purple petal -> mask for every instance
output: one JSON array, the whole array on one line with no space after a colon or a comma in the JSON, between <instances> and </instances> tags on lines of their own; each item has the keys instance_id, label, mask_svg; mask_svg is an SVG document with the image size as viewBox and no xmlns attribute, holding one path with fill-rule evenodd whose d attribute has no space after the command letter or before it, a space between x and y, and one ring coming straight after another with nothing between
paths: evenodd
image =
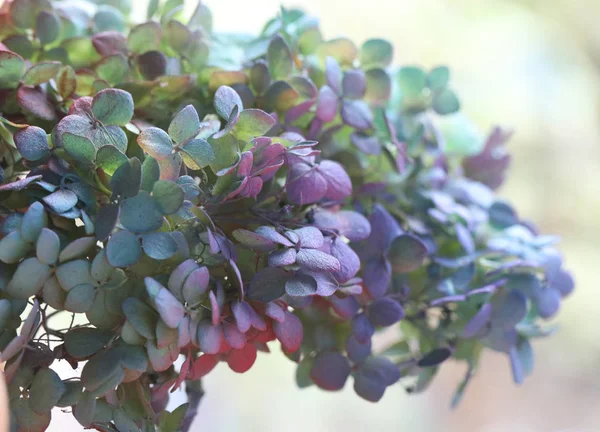
<instances>
[{"instance_id":1,"label":"purple petal","mask_svg":"<svg viewBox=\"0 0 600 432\"><path fill-rule=\"evenodd\" d=\"M277 250L270 253L268 258L268 262L270 267L280 267L294 264L296 262L296 258L297 254L295 249L284 249L280 250Z\"/></svg>"},{"instance_id":2,"label":"purple petal","mask_svg":"<svg viewBox=\"0 0 600 432\"><path fill-rule=\"evenodd\" d=\"M371 322L376 326L381 326L385 327L390 326L400 321L404 316L404 311L401 305L396 301L386 297L377 299L370 303L368 310L368 315Z\"/></svg>"},{"instance_id":3,"label":"purple petal","mask_svg":"<svg viewBox=\"0 0 600 432\"><path fill-rule=\"evenodd\" d=\"M304 248L317 249L321 248L323 245L324 239L321 231L317 228L309 226L293 230L298 236L300 241L300 247Z\"/></svg>"},{"instance_id":4,"label":"purple petal","mask_svg":"<svg viewBox=\"0 0 600 432\"><path fill-rule=\"evenodd\" d=\"M347 70L344 74L342 82L342 91L344 96L353 99L360 99L364 96L366 87L366 80L365 75L363 71L359 69L352 70Z\"/></svg>"},{"instance_id":5,"label":"purple petal","mask_svg":"<svg viewBox=\"0 0 600 432\"><path fill-rule=\"evenodd\" d=\"M486 325L490 320L492 312L492 308L491 304L487 303L482 305L478 312L468 322L463 330L462 337L465 338L471 338L477 335Z\"/></svg>"},{"instance_id":6,"label":"purple petal","mask_svg":"<svg viewBox=\"0 0 600 432\"><path fill-rule=\"evenodd\" d=\"M362 343L357 340L355 336L351 334L348 338L346 342L346 349L348 356L352 362L356 363L360 363L366 359L371 353L372 346L370 338L366 343Z\"/></svg>"},{"instance_id":7,"label":"purple petal","mask_svg":"<svg viewBox=\"0 0 600 432\"><path fill-rule=\"evenodd\" d=\"M330 122L334 120L337 114L338 102L338 97L334 91L328 86L323 86L319 91L317 106L315 116L324 123Z\"/></svg>"},{"instance_id":8,"label":"purple petal","mask_svg":"<svg viewBox=\"0 0 600 432\"><path fill-rule=\"evenodd\" d=\"M254 157L254 153L246 151L241 154L240 161L238 165L238 177L244 177L249 176L252 168Z\"/></svg>"},{"instance_id":9,"label":"purple petal","mask_svg":"<svg viewBox=\"0 0 600 432\"><path fill-rule=\"evenodd\" d=\"M375 332L375 328L365 313L361 313L353 317L351 324L352 329L352 333L360 343L365 343L371 339Z\"/></svg>"},{"instance_id":10,"label":"purple petal","mask_svg":"<svg viewBox=\"0 0 600 432\"><path fill-rule=\"evenodd\" d=\"M352 194L352 183L350 178L343 167L339 163L328 160L324 160L319 165L318 169L319 171L327 181L328 186L325 194L325 198L337 201L341 201Z\"/></svg>"},{"instance_id":11,"label":"purple petal","mask_svg":"<svg viewBox=\"0 0 600 432\"><path fill-rule=\"evenodd\" d=\"M491 321L494 326L502 326L507 329L512 328L520 322L527 314L527 299L521 291L515 289L497 294L493 300L492 305L492 312Z\"/></svg>"},{"instance_id":12,"label":"purple petal","mask_svg":"<svg viewBox=\"0 0 600 432\"><path fill-rule=\"evenodd\" d=\"M378 298L383 296L387 291L390 284L391 276L391 264L382 256L379 257L371 258L364 267L362 274L365 287L371 298Z\"/></svg>"},{"instance_id":13,"label":"purple petal","mask_svg":"<svg viewBox=\"0 0 600 432\"><path fill-rule=\"evenodd\" d=\"M552 287L556 289L560 292L562 297L568 296L574 289L574 282L573 278L570 273L564 270L560 270L560 271L554 278L551 282Z\"/></svg>"},{"instance_id":14,"label":"purple petal","mask_svg":"<svg viewBox=\"0 0 600 432\"><path fill-rule=\"evenodd\" d=\"M264 237L265 237L274 242L288 247L292 247L294 245L288 239L278 232L273 228L269 226L261 226L255 230L256 233Z\"/></svg>"},{"instance_id":15,"label":"purple petal","mask_svg":"<svg viewBox=\"0 0 600 432\"><path fill-rule=\"evenodd\" d=\"M317 284L317 290L316 294L322 297L328 297L335 293L338 288L338 284L334 278L331 273L325 272L318 272L304 271L303 273L307 274L311 276L316 280Z\"/></svg>"},{"instance_id":16,"label":"purple petal","mask_svg":"<svg viewBox=\"0 0 600 432\"><path fill-rule=\"evenodd\" d=\"M375 251L381 253L386 250L394 239L403 233L403 231L394 217L390 215L388 211L384 207L379 204L374 204L373 211L369 218L369 221L372 229L371 234L368 240L369 247Z\"/></svg>"},{"instance_id":17,"label":"purple petal","mask_svg":"<svg viewBox=\"0 0 600 432\"><path fill-rule=\"evenodd\" d=\"M381 154L382 148L381 143L379 139L376 135L366 135L362 133L358 132L353 132L350 137L351 142L361 151L367 154L376 155Z\"/></svg>"},{"instance_id":18,"label":"purple petal","mask_svg":"<svg viewBox=\"0 0 600 432\"><path fill-rule=\"evenodd\" d=\"M293 203L302 205L316 202L322 199L326 194L328 187L327 181L316 169L305 163L295 163L290 167L286 186L288 199Z\"/></svg>"},{"instance_id":19,"label":"purple petal","mask_svg":"<svg viewBox=\"0 0 600 432\"><path fill-rule=\"evenodd\" d=\"M243 301L241 302L238 301L233 303L231 307L233 315L236 321L237 326L240 332L245 333L249 330L252 324L251 321L251 311L250 313L251 306L247 303Z\"/></svg>"},{"instance_id":20,"label":"purple petal","mask_svg":"<svg viewBox=\"0 0 600 432\"><path fill-rule=\"evenodd\" d=\"M343 235L352 241L358 241L366 239L371 234L371 226L368 219L361 214L353 211L345 210L337 212L333 212L325 210L317 210L314 215L314 224L323 230L336 231Z\"/></svg>"},{"instance_id":21,"label":"purple petal","mask_svg":"<svg viewBox=\"0 0 600 432\"><path fill-rule=\"evenodd\" d=\"M351 372L351 368L347 358L338 352L331 351L318 354L314 360L311 368L310 375L316 385L325 390L334 391L341 390L344 386L347 379Z\"/></svg>"},{"instance_id":22,"label":"purple petal","mask_svg":"<svg viewBox=\"0 0 600 432\"><path fill-rule=\"evenodd\" d=\"M281 323L285 321L286 316L286 312L284 308L283 308L278 304L274 302L268 302L265 307L265 314L274 320Z\"/></svg>"},{"instance_id":23,"label":"purple petal","mask_svg":"<svg viewBox=\"0 0 600 432\"><path fill-rule=\"evenodd\" d=\"M335 93L340 94L340 86L342 78L342 71L337 60L331 57L327 57L325 61L325 71L327 84Z\"/></svg>"},{"instance_id":24,"label":"purple petal","mask_svg":"<svg viewBox=\"0 0 600 432\"><path fill-rule=\"evenodd\" d=\"M340 270L333 273L336 279L341 283L342 283L354 277L360 268L360 260L358 256L350 246L338 238L331 243L331 255L340 261Z\"/></svg>"},{"instance_id":25,"label":"purple petal","mask_svg":"<svg viewBox=\"0 0 600 432\"><path fill-rule=\"evenodd\" d=\"M360 307L360 305L355 298L350 296L344 297L331 296L328 299L333 309L337 315L346 320L351 318L356 315Z\"/></svg>"},{"instance_id":26,"label":"purple petal","mask_svg":"<svg viewBox=\"0 0 600 432\"><path fill-rule=\"evenodd\" d=\"M332 256L328 254L315 249L302 249L297 252L296 263L307 269L315 271L328 271L332 272L340 270L340 262Z\"/></svg>"},{"instance_id":27,"label":"purple petal","mask_svg":"<svg viewBox=\"0 0 600 432\"><path fill-rule=\"evenodd\" d=\"M551 318L553 316L557 313L560 307L561 296L559 290L550 286L541 286L534 292L534 296L533 298L540 316L545 319Z\"/></svg>"},{"instance_id":28,"label":"purple petal","mask_svg":"<svg viewBox=\"0 0 600 432\"><path fill-rule=\"evenodd\" d=\"M246 344L246 336L238 328L234 323L224 322L222 327L223 329L223 334L225 339L230 346L235 349L239 349L243 348Z\"/></svg>"},{"instance_id":29,"label":"purple petal","mask_svg":"<svg viewBox=\"0 0 600 432\"><path fill-rule=\"evenodd\" d=\"M214 325L208 320L204 320L199 323L197 330L197 336L200 348L200 350L207 354L217 354L220 350L223 335L222 330L220 325Z\"/></svg>"},{"instance_id":30,"label":"purple petal","mask_svg":"<svg viewBox=\"0 0 600 432\"><path fill-rule=\"evenodd\" d=\"M273 326L274 333L286 351L286 352L291 353L297 351L302 342L303 336L303 327L299 318L292 313L286 312L285 319L283 322L276 321Z\"/></svg>"},{"instance_id":31,"label":"purple petal","mask_svg":"<svg viewBox=\"0 0 600 432\"><path fill-rule=\"evenodd\" d=\"M372 127L373 116L368 106L364 101L358 100L351 101L345 100L342 105L341 114L344 123L357 129L368 129Z\"/></svg>"}]
</instances>

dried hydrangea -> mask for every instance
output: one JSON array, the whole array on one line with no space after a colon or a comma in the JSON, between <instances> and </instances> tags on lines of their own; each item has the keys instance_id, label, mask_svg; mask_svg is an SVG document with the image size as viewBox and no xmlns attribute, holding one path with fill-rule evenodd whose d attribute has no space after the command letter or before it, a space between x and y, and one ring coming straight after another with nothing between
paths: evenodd
<instances>
[{"instance_id":1,"label":"dried hydrangea","mask_svg":"<svg viewBox=\"0 0 600 432\"><path fill-rule=\"evenodd\" d=\"M487 138L462 114L446 68L392 67L393 48L386 40L370 39L359 47L346 38L323 40L316 20L295 9L284 9L255 37L214 33L210 11L201 4L189 19L182 14L182 1L150 2L146 23L129 25L130 1L12 0L0 9L0 136L1 149L0 360L5 361L14 431L45 431L54 407L70 407L80 425L102 431L188 431L202 394L200 380L221 361L240 374L257 362L257 352L280 348L297 365L297 385L340 391L351 376L356 394L369 401L379 401L388 386L403 385L410 393L425 390L442 363L452 358L469 366L452 403L457 404L486 347L506 354L517 384L532 372L533 358L530 339L553 333L543 322L554 316L574 285L551 236L541 234L495 194L511 161L504 144L511 134L497 127ZM372 350L372 339L379 328L398 326L398 340L382 352ZM190 402L168 413L169 392L185 383ZM58 329L50 318L57 314L85 316L87 324ZM65 359L74 369L85 362L80 376L60 378L50 366Z\"/></svg>"}]
</instances>

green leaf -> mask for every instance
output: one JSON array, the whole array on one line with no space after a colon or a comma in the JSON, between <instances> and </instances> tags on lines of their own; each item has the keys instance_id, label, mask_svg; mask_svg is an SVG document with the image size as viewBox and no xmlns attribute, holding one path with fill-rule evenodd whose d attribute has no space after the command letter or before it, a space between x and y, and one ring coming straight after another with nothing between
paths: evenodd
<instances>
[{"instance_id":1,"label":"green leaf","mask_svg":"<svg viewBox=\"0 0 600 432\"><path fill-rule=\"evenodd\" d=\"M199 132L201 125L196 109L192 105L188 105L178 113L171 122L168 129L168 133L175 143L180 144L195 137Z\"/></svg>"},{"instance_id":2,"label":"green leaf","mask_svg":"<svg viewBox=\"0 0 600 432\"><path fill-rule=\"evenodd\" d=\"M114 335L112 332L100 330L90 327L82 327L73 329L65 334L64 342L67 353L76 358L85 358L91 356L105 347Z\"/></svg>"},{"instance_id":3,"label":"green leaf","mask_svg":"<svg viewBox=\"0 0 600 432\"><path fill-rule=\"evenodd\" d=\"M133 232L139 233L143 233L156 230L161 227L163 220L163 215L155 200L146 191L140 191L137 196L124 200L121 206L120 219L122 225L127 229Z\"/></svg>"},{"instance_id":4,"label":"green leaf","mask_svg":"<svg viewBox=\"0 0 600 432\"><path fill-rule=\"evenodd\" d=\"M385 70L378 68L373 68L365 72L366 84L365 94L364 98L366 102L373 104L377 104L381 105L388 101L391 95L392 84L391 79L387 72Z\"/></svg>"},{"instance_id":5,"label":"green leaf","mask_svg":"<svg viewBox=\"0 0 600 432\"><path fill-rule=\"evenodd\" d=\"M159 180L160 176L160 167L157 161L152 156L147 156L144 160L142 167L142 176L141 189L148 192L151 192L153 188L155 183Z\"/></svg>"},{"instance_id":6,"label":"green leaf","mask_svg":"<svg viewBox=\"0 0 600 432\"><path fill-rule=\"evenodd\" d=\"M432 107L437 114L444 115L451 114L459 111L460 107L460 103L457 97L453 91L446 88L434 96L432 103Z\"/></svg>"},{"instance_id":7,"label":"green leaf","mask_svg":"<svg viewBox=\"0 0 600 432\"><path fill-rule=\"evenodd\" d=\"M49 277L51 272L49 266L40 262L37 258L28 258L21 262L6 288L6 292L12 296L19 299L25 300L32 296L36 295L41 289L44 283Z\"/></svg>"},{"instance_id":8,"label":"green leaf","mask_svg":"<svg viewBox=\"0 0 600 432\"><path fill-rule=\"evenodd\" d=\"M121 12L121 11L112 6L103 4L99 6L96 13L93 18L93 21L97 32L112 31L110 30L117 31L122 33L125 29L126 25L125 18Z\"/></svg>"},{"instance_id":9,"label":"green leaf","mask_svg":"<svg viewBox=\"0 0 600 432\"><path fill-rule=\"evenodd\" d=\"M336 38L324 42L319 45L316 52L317 56L324 60L328 56L333 58L339 62L343 66L351 66L356 58L358 50L353 42L346 38Z\"/></svg>"},{"instance_id":10,"label":"green leaf","mask_svg":"<svg viewBox=\"0 0 600 432\"><path fill-rule=\"evenodd\" d=\"M60 240L58 236L54 231L47 228L43 228L38 238L36 246L36 256L41 263L48 265L54 265L58 258L60 250Z\"/></svg>"},{"instance_id":11,"label":"green leaf","mask_svg":"<svg viewBox=\"0 0 600 432\"><path fill-rule=\"evenodd\" d=\"M128 321L139 334L148 339L155 339L156 336L155 331L158 320L158 315L154 310L137 298L129 298L122 303L123 311Z\"/></svg>"},{"instance_id":12,"label":"green leaf","mask_svg":"<svg viewBox=\"0 0 600 432\"><path fill-rule=\"evenodd\" d=\"M276 123L274 118L267 113L259 109L246 109L240 113L238 120L234 128L238 140L246 142L251 141L254 137L265 135Z\"/></svg>"},{"instance_id":13,"label":"green leaf","mask_svg":"<svg viewBox=\"0 0 600 432\"><path fill-rule=\"evenodd\" d=\"M33 161L37 161L43 159L49 155L50 151L46 132L42 129L36 126L28 126L27 128L21 129L14 134L14 142L19 152L26 160Z\"/></svg>"},{"instance_id":14,"label":"green leaf","mask_svg":"<svg viewBox=\"0 0 600 432\"><path fill-rule=\"evenodd\" d=\"M49 411L56 406L57 403L66 390L65 385L57 374L52 369L46 368L42 368L36 374L30 388L30 393L29 404L32 410L39 414L43 414Z\"/></svg>"},{"instance_id":15,"label":"green leaf","mask_svg":"<svg viewBox=\"0 0 600 432\"><path fill-rule=\"evenodd\" d=\"M31 86L36 86L46 82L55 77L59 70L61 66L61 62L51 61L43 61L45 62L40 62L34 65L29 69L28 69L23 78L23 84Z\"/></svg>"},{"instance_id":16,"label":"green leaf","mask_svg":"<svg viewBox=\"0 0 600 432\"><path fill-rule=\"evenodd\" d=\"M38 15L36 19L35 32L36 36L40 41L42 45L46 45L55 41L60 35L62 25L60 19L53 13L49 11L43 10Z\"/></svg>"},{"instance_id":17,"label":"green leaf","mask_svg":"<svg viewBox=\"0 0 600 432\"><path fill-rule=\"evenodd\" d=\"M243 104L241 98L235 90L228 86L222 85L216 90L214 97L214 106L217 113L222 119L228 120L235 106L239 107L238 108L238 112L241 112L243 109Z\"/></svg>"},{"instance_id":18,"label":"green leaf","mask_svg":"<svg viewBox=\"0 0 600 432\"><path fill-rule=\"evenodd\" d=\"M205 140L201 138L197 138L187 142L182 148L181 146L183 160L187 167L194 170L197 170L205 167L212 163L215 159L215 154L211 145Z\"/></svg>"},{"instance_id":19,"label":"green leaf","mask_svg":"<svg viewBox=\"0 0 600 432\"><path fill-rule=\"evenodd\" d=\"M305 356L298 364L296 371L296 383L299 388L306 388L315 384L310 376L310 372L312 368L313 358L309 356Z\"/></svg>"},{"instance_id":20,"label":"green leaf","mask_svg":"<svg viewBox=\"0 0 600 432\"><path fill-rule=\"evenodd\" d=\"M187 26L180 22L175 20L172 20L167 23L165 31L165 38L167 42L172 49L179 54L182 54L189 43L191 38L191 33Z\"/></svg>"},{"instance_id":21,"label":"green leaf","mask_svg":"<svg viewBox=\"0 0 600 432\"><path fill-rule=\"evenodd\" d=\"M157 232L144 235L142 239L142 246L147 256L157 260L165 260L174 256L177 251L178 247L176 242L170 233L164 232Z\"/></svg>"},{"instance_id":22,"label":"green leaf","mask_svg":"<svg viewBox=\"0 0 600 432\"><path fill-rule=\"evenodd\" d=\"M103 58L96 66L95 71L99 78L104 80L113 85L120 84L126 82L129 76L129 64L127 59L123 54L119 53Z\"/></svg>"},{"instance_id":23,"label":"green leaf","mask_svg":"<svg viewBox=\"0 0 600 432\"><path fill-rule=\"evenodd\" d=\"M269 43L267 51L267 58L270 74L275 80L288 78L293 70L294 62L291 50L287 43L280 35L276 35Z\"/></svg>"},{"instance_id":24,"label":"green leaf","mask_svg":"<svg viewBox=\"0 0 600 432\"><path fill-rule=\"evenodd\" d=\"M106 256L109 263L114 267L127 267L136 263L141 257L142 252L139 240L137 236L131 232L126 230L120 230L111 236L106 247Z\"/></svg>"},{"instance_id":25,"label":"green leaf","mask_svg":"<svg viewBox=\"0 0 600 432\"><path fill-rule=\"evenodd\" d=\"M141 186L141 165L139 159L135 158L129 159L128 163L122 164L114 173L111 179L110 183L114 197L131 198L137 195Z\"/></svg>"},{"instance_id":26,"label":"green leaf","mask_svg":"<svg viewBox=\"0 0 600 432\"><path fill-rule=\"evenodd\" d=\"M114 146L108 145L100 148L97 152L95 156L95 163L97 167L102 168L103 171L112 176L113 176L117 169L123 165L128 163L128 159L127 156Z\"/></svg>"},{"instance_id":27,"label":"green leaf","mask_svg":"<svg viewBox=\"0 0 600 432\"><path fill-rule=\"evenodd\" d=\"M369 69L373 67L381 67L385 68L391 64L393 57L393 47L390 42L382 39L370 39L365 41L360 50L359 57L360 62L363 69Z\"/></svg>"},{"instance_id":28,"label":"green leaf","mask_svg":"<svg viewBox=\"0 0 600 432\"><path fill-rule=\"evenodd\" d=\"M128 37L128 46L131 51L136 54L141 54L151 50L155 50L159 48L162 32L160 25L155 22L150 21L138 25L132 28Z\"/></svg>"},{"instance_id":29,"label":"green leaf","mask_svg":"<svg viewBox=\"0 0 600 432\"><path fill-rule=\"evenodd\" d=\"M427 84L430 89L434 91L439 91L445 88L449 81L450 77L450 73L449 69L445 66L440 66L435 68L430 71L427 77Z\"/></svg>"},{"instance_id":30,"label":"green leaf","mask_svg":"<svg viewBox=\"0 0 600 432\"><path fill-rule=\"evenodd\" d=\"M407 273L418 269L423 264L427 254L427 249L424 243L415 237L405 234L397 237L393 240L390 246L387 257L391 264L394 273Z\"/></svg>"},{"instance_id":31,"label":"green leaf","mask_svg":"<svg viewBox=\"0 0 600 432\"><path fill-rule=\"evenodd\" d=\"M189 405L188 403L180 405L177 409L176 408L173 412L163 411L160 416L159 428L159 432L169 432L181 430L181 426L187 412Z\"/></svg>"},{"instance_id":32,"label":"green leaf","mask_svg":"<svg viewBox=\"0 0 600 432\"><path fill-rule=\"evenodd\" d=\"M0 89L15 88L18 84L25 70L25 63L22 57L12 52L6 51L0 51Z\"/></svg>"},{"instance_id":33,"label":"green leaf","mask_svg":"<svg viewBox=\"0 0 600 432\"><path fill-rule=\"evenodd\" d=\"M269 112L271 111L284 112L286 111L297 103L300 94L290 84L285 81L274 81L268 88L264 96L265 106L265 110Z\"/></svg>"},{"instance_id":34,"label":"green leaf","mask_svg":"<svg viewBox=\"0 0 600 432\"><path fill-rule=\"evenodd\" d=\"M99 92L93 97L92 104L92 112L97 119L106 125L114 125L125 126L132 119L134 107L132 96L127 92L119 89L109 88Z\"/></svg>"},{"instance_id":35,"label":"green leaf","mask_svg":"<svg viewBox=\"0 0 600 432\"><path fill-rule=\"evenodd\" d=\"M170 156L173 152L173 144L170 136L160 128L150 127L141 132L137 139L137 142L142 149L149 155L158 160L164 159Z\"/></svg>"},{"instance_id":36,"label":"green leaf","mask_svg":"<svg viewBox=\"0 0 600 432\"><path fill-rule=\"evenodd\" d=\"M67 99L71 97L75 91L77 87L77 83L76 76L75 72L71 66L67 65L61 67L57 74L55 79L57 87L58 92L63 99Z\"/></svg>"},{"instance_id":37,"label":"green leaf","mask_svg":"<svg viewBox=\"0 0 600 432\"><path fill-rule=\"evenodd\" d=\"M163 214L167 215L177 212L183 203L184 197L184 192L182 188L174 182L167 180L160 180L153 184L152 192L152 196L160 208Z\"/></svg>"},{"instance_id":38,"label":"green leaf","mask_svg":"<svg viewBox=\"0 0 600 432\"><path fill-rule=\"evenodd\" d=\"M73 158L79 162L92 164L96 156L96 148L92 142L86 137L75 135L69 132L64 132L62 135L63 146L68 154Z\"/></svg>"},{"instance_id":39,"label":"green leaf","mask_svg":"<svg viewBox=\"0 0 600 432\"><path fill-rule=\"evenodd\" d=\"M69 291L65 300L64 306L67 311L78 313L86 313L90 308L94 300L96 292L96 288L90 284L82 284L74 287Z\"/></svg>"}]
</instances>

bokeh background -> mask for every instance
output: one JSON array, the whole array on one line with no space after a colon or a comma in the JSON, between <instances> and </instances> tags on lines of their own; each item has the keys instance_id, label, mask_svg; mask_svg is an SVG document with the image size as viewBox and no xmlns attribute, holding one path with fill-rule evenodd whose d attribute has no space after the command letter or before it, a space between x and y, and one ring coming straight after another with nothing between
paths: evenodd
<instances>
[{"instance_id":1,"label":"bokeh background","mask_svg":"<svg viewBox=\"0 0 600 432\"><path fill-rule=\"evenodd\" d=\"M204 0L213 12L216 30L258 33L266 20L276 14L280 5L300 7L319 17L326 38L345 35L359 43L370 37L383 37L395 44L395 64L450 65L453 85L461 97L463 110L485 131L497 124L517 130L509 145L514 157L508 182L499 193L516 204L522 216L537 221L543 232L561 234L567 265L575 273L577 289L574 295L562 304L558 335L535 343L536 363L534 374L519 388L513 384L506 357L491 353L485 356L479 373L456 412L449 411L449 400L464 371L458 365L446 364L430 389L424 395L408 396L400 385L389 388L383 400L375 405L358 398L352 391L350 380L341 393L326 393L313 388L300 391L295 385L293 364L278 352L260 356L252 370L240 377L221 364L205 380L206 394L193 430L215 432L328 431L513 432L600 432L600 333L597 322L600 312L600 198L600 1L592 0ZM80 427L71 416L56 414L49 431L78 431ZM143 19L147 0L134 0L135 14ZM189 0L187 6L193 10L195 0ZM176 406L185 398L178 394Z\"/></svg>"}]
</instances>

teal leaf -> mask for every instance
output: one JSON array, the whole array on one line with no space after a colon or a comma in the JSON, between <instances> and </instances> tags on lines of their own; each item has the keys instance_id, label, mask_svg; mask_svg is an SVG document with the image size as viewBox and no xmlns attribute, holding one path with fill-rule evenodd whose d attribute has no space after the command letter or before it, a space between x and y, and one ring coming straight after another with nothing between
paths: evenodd
<instances>
[{"instance_id":1,"label":"teal leaf","mask_svg":"<svg viewBox=\"0 0 600 432\"><path fill-rule=\"evenodd\" d=\"M86 284L93 284L94 282L91 276L90 269L90 262L87 260L77 260L75 261L71 261L60 265L56 270L55 274L62 288L67 292L77 285Z\"/></svg>"},{"instance_id":2,"label":"teal leaf","mask_svg":"<svg viewBox=\"0 0 600 432\"><path fill-rule=\"evenodd\" d=\"M157 232L153 233L147 234L142 237L142 248L148 257L158 260L165 260L174 256L177 251L177 244L171 234L166 232Z\"/></svg>"},{"instance_id":3,"label":"teal leaf","mask_svg":"<svg viewBox=\"0 0 600 432\"><path fill-rule=\"evenodd\" d=\"M33 161L37 161L43 159L48 156L50 151L46 134L44 130L36 126L28 126L27 128L19 130L14 136L14 142L19 152L26 160Z\"/></svg>"},{"instance_id":4,"label":"teal leaf","mask_svg":"<svg viewBox=\"0 0 600 432\"><path fill-rule=\"evenodd\" d=\"M26 241L19 230L14 230L0 240L0 259L3 263L12 264L19 262L23 258L25 257L31 248L31 244Z\"/></svg>"},{"instance_id":5,"label":"teal leaf","mask_svg":"<svg viewBox=\"0 0 600 432\"><path fill-rule=\"evenodd\" d=\"M81 398L83 389L81 382L77 381L64 381L65 389L65 393L61 397L57 403L56 406L63 408L73 406L77 404Z\"/></svg>"},{"instance_id":6,"label":"teal leaf","mask_svg":"<svg viewBox=\"0 0 600 432\"><path fill-rule=\"evenodd\" d=\"M203 168L212 163L215 159L215 154L210 144L205 140L201 138L197 138L187 142L182 148L181 146L183 160L188 168L196 170Z\"/></svg>"},{"instance_id":7,"label":"teal leaf","mask_svg":"<svg viewBox=\"0 0 600 432\"><path fill-rule=\"evenodd\" d=\"M188 105L180 111L171 122L168 128L168 134L177 144L181 144L195 137L198 133L201 126L197 111L192 105Z\"/></svg>"},{"instance_id":8,"label":"teal leaf","mask_svg":"<svg viewBox=\"0 0 600 432\"><path fill-rule=\"evenodd\" d=\"M430 89L434 91L439 91L445 88L449 81L450 77L450 73L449 69L445 66L440 66L431 70L427 76L427 84Z\"/></svg>"},{"instance_id":9,"label":"teal leaf","mask_svg":"<svg viewBox=\"0 0 600 432\"><path fill-rule=\"evenodd\" d=\"M369 69L373 67L381 67L385 68L391 64L393 57L393 48L390 42L380 39L370 39L365 41L360 50L359 55L360 63L363 69Z\"/></svg>"},{"instance_id":10,"label":"teal leaf","mask_svg":"<svg viewBox=\"0 0 600 432\"><path fill-rule=\"evenodd\" d=\"M80 237L67 245L60 253L59 257L59 261L62 262L68 261L85 256L90 249L96 245L96 239L93 237Z\"/></svg>"},{"instance_id":11,"label":"teal leaf","mask_svg":"<svg viewBox=\"0 0 600 432\"><path fill-rule=\"evenodd\" d=\"M237 92L233 88L224 85L219 87L215 93L214 98L214 106L217 113L222 119L228 120L234 108L236 105L240 113L243 109L243 104L241 99Z\"/></svg>"},{"instance_id":12,"label":"teal leaf","mask_svg":"<svg viewBox=\"0 0 600 432\"><path fill-rule=\"evenodd\" d=\"M78 402L75 406L73 410L73 415L82 426L87 427L92 423L94 414L96 409L96 398L90 393L85 391Z\"/></svg>"},{"instance_id":13,"label":"teal leaf","mask_svg":"<svg viewBox=\"0 0 600 432\"><path fill-rule=\"evenodd\" d=\"M434 96L432 103L432 107L437 114L444 115L451 114L459 111L460 107L460 103L457 97L453 91L447 88L446 88Z\"/></svg>"},{"instance_id":14,"label":"teal leaf","mask_svg":"<svg viewBox=\"0 0 600 432\"><path fill-rule=\"evenodd\" d=\"M36 258L27 258L19 264L12 278L5 289L7 293L16 298L24 300L37 294L41 289L44 283L50 275L50 267L47 265L42 263Z\"/></svg>"},{"instance_id":15,"label":"teal leaf","mask_svg":"<svg viewBox=\"0 0 600 432\"><path fill-rule=\"evenodd\" d=\"M101 207L98 212L95 223L95 230L96 238L101 241L107 238L115 227L119 214L119 204L108 204Z\"/></svg>"},{"instance_id":16,"label":"teal leaf","mask_svg":"<svg viewBox=\"0 0 600 432\"><path fill-rule=\"evenodd\" d=\"M30 242L36 241L42 229L47 226L48 220L47 214L41 202L35 201L26 212L21 223L20 231L23 240Z\"/></svg>"},{"instance_id":17,"label":"teal leaf","mask_svg":"<svg viewBox=\"0 0 600 432\"><path fill-rule=\"evenodd\" d=\"M127 267L136 263L141 257L141 248L139 240L137 236L131 232L126 230L120 230L111 236L106 247L106 257L111 266L116 267Z\"/></svg>"},{"instance_id":18,"label":"teal leaf","mask_svg":"<svg viewBox=\"0 0 600 432\"><path fill-rule=\"evenodd\" d=\"M93 98L92 103L92 112L96 119L107 125L114 125L125 126L132 119L134 107L132 96L128 92L118 89L110 88L99 91Z\"/></svg>"},{"instance_id":19,"label":"teal leaf","mask_svg":"<svg viewBox=\"0 0 600 432\"><path fill-rule=\"evenodd\" d=\"M114 173L110 182L113 194L114 197L131 198L137 195L141 186L141 165L139 159L135 158L129 159L128 163L121 165Z\"/></svg>"},{"instance_id":20,"label":"teal leaf","mask_svg":"<svg viewBox=\"0 0 600 432\"><path fill-rule=\"evenodd\" d=\"M43 198L44 203L51 209L55 212L60 214L66 212L70 210L76 205L78 201L78 197L73 191L65 189L60 189Z\"/></svg>"},{"instance_id":21,"label":"teal leaf","mask_svg":"<svg viewBox=\"0 0 600 432\"><path fill-rule=\"evenodd\" d=\"M55 41L60 35L62 25L60 20L57 15L49 11L43 10L38 14L36 19L35 34L40 41L42 45L46 45Z\"/></svg>"},{"instance_id":22,"label":"teal leaf","mask_svg":"<svg viewBox=\"0 0 600 432\"><path fill-rule=\"evenodd\" d=\"M137 196L124 200L121 206L120 219L121 224L127 229L133 232L139 233L143 233L156 230L161 227L163 220L163 216L159 206L153 198L146 191L141 191Z\"/></svg>"},{"instance_id":23,"label":"teal leaf","mask_svg":"<svg viewBox=\"0 0 600 432\"><path fill-rule=\"evenodd\" d=\"M75 328L65 334L65 348L68 354L76 358L85 358L94 354L104 348L113 337L113 332L105 331L90 327L81 327L79 328Z\"/></svg>"},{"instance_id":24,"label":"teal leaf","mask_svg":"<svg viewBox=\"0 0 600 432\"><path fill-rule=\"evenodd\" d=\"M64 306L67 311L78 313L86 313L90 308L94 300L96 288L90 284L82 284L74 287L69 291L65 300Z\"/></svg>"},{"instance_id":25,"label":"teal leaf","mask_svg":"<svg viewBox=\"0 0 600 432\"><path fill-rule=\"evenodd\" d=\"M123 302L122 309L128 321L139 334L148 339L155 339L156 336L155 331L158 320L158 315L154 310L137 298L128 298Z\"/></svg>"},{"instance_id":26,"label":"teal leaf","mask_svg":"<svg viewBox=\"0 0 600 432\"><path fill-rule=\"evenodd\" d=\"M426 85L426 73L420 68L412 66L407 66L400 69L397 75L397 80L402 99L410 100L421 97Z\"/></svg>"},{"instance_id":27,"label":"teal leaf","mask_svg":"<svg viewBox=\"0 0 600 432\"><path fill-rule=\"evenodd\" d=\"M36 246L36 255L39 261L44 264L49 265L55 264L58 258L60 250L60 240L58 236L54 231L47 228L43 228L38 238Z\"/></svg>"},{"instance_id":28,"label":"teal leaf","mask_svg":"<svg viewBox=\"0 0 600 432\"><path fill-rule=\"evenodd\" d=\"M183 203L184 197L184 192L182 188L174 182L167 180L160 180L153 184L152 193L152 197L160 208L163 214L167 215L177 212Z\"/></svg>"}]
</instances>

